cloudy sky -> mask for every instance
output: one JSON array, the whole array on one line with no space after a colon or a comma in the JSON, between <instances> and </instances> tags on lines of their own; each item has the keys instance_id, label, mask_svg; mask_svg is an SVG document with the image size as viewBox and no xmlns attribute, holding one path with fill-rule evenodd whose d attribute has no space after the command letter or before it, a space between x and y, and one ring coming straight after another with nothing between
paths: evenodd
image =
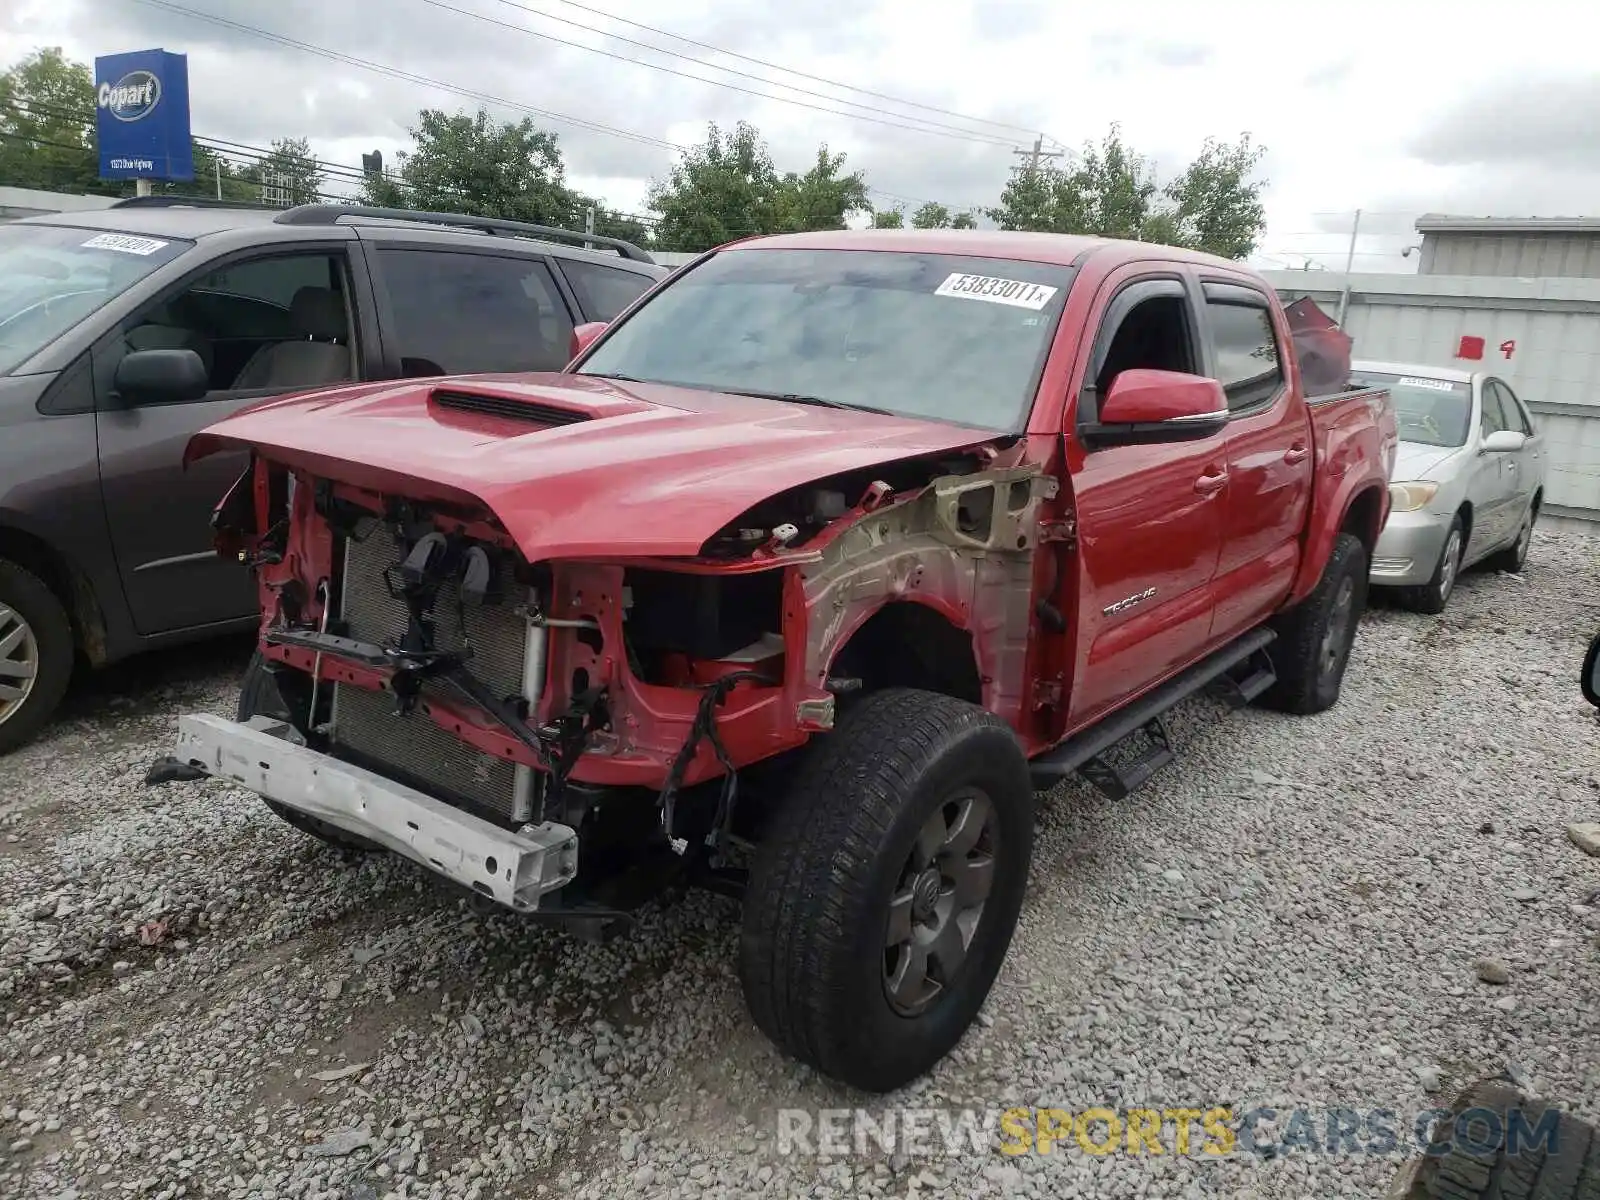
<instances>
[{"instance_id":1,"label":"cloudy sky","mask_svg":"<svg viewBox=\"0 0 1600 1200\"><path fill-rule=\"evenodd\" d=\"M768 139L780 169L804 169L822 140L867 172L877 206L934 199L955 207L991 205L1031 134L1073 149L1120 121L1127 141L1153 160L1161 179L1177 173L1210 134L1231 139L1247 131L1265 146L1269 225L1257 264L1342 268L1355 209L1363 209L1356 270L1411 270L1412 220L1424 210L1489 215L1580 215L1600 209L1600 81L1589 40L1570 26L1573 5L1524 0L1509 8L1396 0L1289 6L1228 0L1084 4L1035 0L821 0L783 10L717 0L56 0L9 0L0 6L0 64L53 44L77 58L155 46L189 54L194 132L252 146L283 136L308 136L319 158L356 167L364 150L401 150L419 107L487 108L506 120L530 115L560 135L571 181L626 210L642 211L647 187L710 122L753 121Z\"/></svg>"}]
</instances>

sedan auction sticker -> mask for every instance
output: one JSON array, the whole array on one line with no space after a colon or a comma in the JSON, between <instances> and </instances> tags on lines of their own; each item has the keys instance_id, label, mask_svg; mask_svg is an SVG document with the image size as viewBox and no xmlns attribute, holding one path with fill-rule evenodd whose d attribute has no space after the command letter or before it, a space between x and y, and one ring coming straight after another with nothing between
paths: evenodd
<instances>
[{"instance_id":1,"label":"sedan auction sticker","mask_svg":"<svg viewBox=\"0 0 1600 1200\"><path fill-rule=\"evenodd\" d=\"M935 295L971 299L1035 310L1042 309L1057 292L1058 288L1022 281L953 272L937 287Z\"/></svg>"},{"instance_id":2,"label":"sedan auction sticker","mask_svg":"<svg viewBox=\"0 0 1600 1200\"><path fill-rule=\"evenodd\" d=\"M169 245L166 241L126 235L104 233L95 236L82 243L82 247L105 249L143 256L151 254Z\"/></svg>"},{"instance_id":3,"label":"sedan auction sticker","mask_svg":"<svg viewBox=\"0 0 1600 1200\"><path fill-rule=\"evenodd\" d=\"M1459 385L1450 381L1441 380L1418 377L1403 377L1398 380L1397 386L1402 386L1450 392L1455 390Z\"/></svg>"}]
</instances>

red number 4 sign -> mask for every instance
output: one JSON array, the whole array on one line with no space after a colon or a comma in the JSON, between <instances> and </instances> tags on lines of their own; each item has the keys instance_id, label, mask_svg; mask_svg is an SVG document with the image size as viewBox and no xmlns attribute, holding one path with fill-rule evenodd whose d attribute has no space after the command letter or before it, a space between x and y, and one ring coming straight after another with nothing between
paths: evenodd
<instances>
[{"instance_id":1,"label":"red number 4 sign","mask_svg":"<svg viewBox=\"0 0 1600 1200\"><path fill-rule=\"evenodd\" d=\"M1505 359L1510 360L1516 348L1516 342L1512 338L1501 342L1498 348Z\"/></svg>"}]
</instances>

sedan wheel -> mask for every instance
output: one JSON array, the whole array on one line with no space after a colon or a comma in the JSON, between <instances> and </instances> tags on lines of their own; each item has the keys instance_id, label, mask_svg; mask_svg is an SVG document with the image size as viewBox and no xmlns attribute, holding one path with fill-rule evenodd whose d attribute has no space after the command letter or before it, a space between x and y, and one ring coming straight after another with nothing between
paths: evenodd
<instances>
[{"instance_id":1,"label":"sedan wheel","mask_svg":"<svg viewBox=\"0 0 1600 1200\"><path fill-rule=\"evenodd\" d=\"M1426 584L1400 589L1399 598L1405 606L1419 612L1437 614L1443 611L1459 577L1466 540L1463 524L1459 516L1453 519L1433 575Z\"/></svg>"}]
</instances>

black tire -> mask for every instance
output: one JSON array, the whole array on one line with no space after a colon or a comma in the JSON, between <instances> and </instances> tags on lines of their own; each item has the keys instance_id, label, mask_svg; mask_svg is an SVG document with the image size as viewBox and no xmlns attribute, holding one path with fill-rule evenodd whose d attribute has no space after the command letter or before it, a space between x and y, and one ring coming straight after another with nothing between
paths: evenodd
<instances>
[{"instance_id":1,"label":"black tire","mask_svg":"<svg viewBox=\"0 0 1600 1200\"><path fill-rule=\"evenodd\" d=\"M1428 583L1399 589L1399 599L1404 607L1416 612L1435 615L1443 612L1459 578L1466 547L1466 537L1462 520L1458 515L1453 520L1440 554L1440 558ZM1450 561L1453 547L1454 561Z\"/></svg>"},{"instance_id":2,"label":"black tire","mask_svg":"<svg viewBox=\"0 0 1600 1200\"><path fill-rule=\"evenodd\" d=\"M11 613L0 624L0 639L17 638L17 644L0 653L0 657L15 664L9 668L0 663L0 684L20 695L0 700L0 755L31 741L54 713L67 690L74 666L74 637L69 616L51 589L34 574L11 562L0 560L0 613ZM32 674L26 679L20 674L24 657Z\"/></svg>"},{"instance_id":3,"label":"black tire","mask_svg":"<svg viewBox=\"0 0 1600 1200\"><path fill-rule=\"evenodd\" d=\"M304 733L307 725L306 714L309 697L285 697L258 649L252 656L244 674L235 719L243 722L256 715L267 716L286 721ZM277 815L298 830L345 852L361 854L382 850L378 845L337 827L263 797L264 803Z\"/></svg>"},{"instance_id":4,"label":"black tire","mask_svg":"<svg viewBox=\"0 0 1600 1200\"><path fill-rule=\"evenodd\" d=\"M1408 1200L1600 1200L1600 1139L1590 1124L1521 1093L1508 1084L1492 1079L1469 1087L1435 1125L1428 1154L1421 1159L1403 1197ZM1510 1152L1508 1133L1515 1123L1519 1130L1515 1154Z\"/></svg>"},{"instance_id":5,"label":"black tire","mask_svg":"<svg viewBox=\"0 0 1600 1200\"><path fill-rule=\"evenodd\" d=\"M1525 566L1538 513L1537 504L1531 503L1519 527L1516 540L1489 557L1485 564L1491 569L1520 575Z\"/></svg>"},{"instance_id":6,"label":"black tire","mask_svg":"<svg viewBox=\"0 0 1600 1200\"><path fill-rule=\"evenodd\" d=\"M1342 533L1337 536L1320 580L1309 596L1274 622L1279 638L1268 648L1277 679L1261 698L1264 706L1305 716L1324 711L1337 703L1348 660L1366 604L1368 585L1368 555L1364 544L1353 534Z\"/></svg>"},{"instance_id":7,"label":"black tire","mask_svg":"<svg viewBox=\"0 0 1600 1200\"><path fill-rule=\"evenodd\" d=\"M756 854L745 899L739 965L744 994L755 1023L781 1048L830 1077L866 1091L885 1092L904 1085L933 1067L959 1041L981 1008L1004 959L1020 912L1031 856L1034 810L1026 761L1009 726L978 707L934 693L899 687L863 697L842 716L836 731L814 742ZM958 899L941 864L972 883L986 859L987 891L963 950L954 911ZM944 968L898 973L892 968L915 961L914 949L942 943L958 964L945 979ZM984 823L970 849L962 846L963 816L982 812ZM892 943L891 901L899 896L907 941ZM942 847L924 869L919 835L937 828L931 844ZM920 961L937 964L944 960L936 953ZM890 996L897 986L901 1008Z\"/></svg>"}]
</instances>

